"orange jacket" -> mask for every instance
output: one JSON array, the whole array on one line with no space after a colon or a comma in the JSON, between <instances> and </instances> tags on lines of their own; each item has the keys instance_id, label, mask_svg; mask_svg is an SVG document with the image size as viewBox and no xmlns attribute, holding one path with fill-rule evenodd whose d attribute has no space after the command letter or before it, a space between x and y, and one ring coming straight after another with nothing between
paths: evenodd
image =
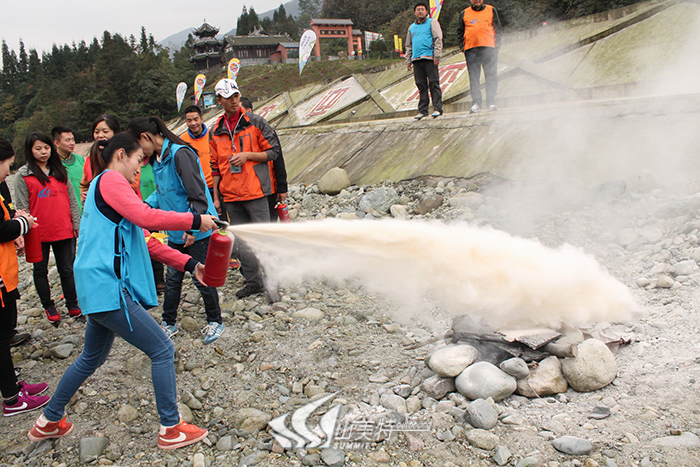
<instances>
[{"instance_id":1,"label":"orange jacket","mask_svg":"<svg viewBox=\"0 0 700 467\"><path fill-rule=\"evenodd\" d=\"M210 146L212 175L221 177L218 189L224 202L248 201L261 198L273 193L272 179L269 161L275 160L280 153L280 149L278 139L274 138L274 132L268 123L261 117L252 113L246 113L245 109L241 108L242 113L231 135L224 121L226 116L222 115L214 126ZM242 165L240 173L231 173L231 166L228 159L236 152L266 152L268 161L260 162L248 160Z\"/></svg>"},{"instance_id":2,"label":"orange jacket","mask_svg":"<svg viewBox=\"0 0 700 467\"><path fill-rule=\"evenodd\" d=\"M16 289L18 285L18 261L15 249L14 241L10 241L0 243L0 277L4 286L6 291L10 292ZM0 199L0 204L2 207L3 220L8 222L11 218L9 212L5 204L4 199ZM4 308L5 304L0 296L0 303Z\"/></svg>"},{"instance_id":3,"label":"orange jacket","mask_svg":"<svg viewBox=\"0 0 700 467\"><path fill-rule=\"evenodd\" d=\"M498 25L498 19L496 11L494 7L490 5L484 5L483 9L479 11L474 10L472 7L466 8L463 12L459 28L462 33L463 49L466 50L476 47L496 47L496 28Z\"/></svg>"},{"instance_id":4,"label":"orange jacket","mask_svg":"<svg viewBox=\"0 0 700 467\"><path fill-rule=\"evenodd\" d=\"M203 133L198 137L193 137L188 130L187 130L180 135L180 138L190 144L196 151L198 155L205 179L206 184L210 189L213 188L213 183L210 159L211 159L209 142L210 138L210 129L204 127Z\"/></svg>"}]
</instances>

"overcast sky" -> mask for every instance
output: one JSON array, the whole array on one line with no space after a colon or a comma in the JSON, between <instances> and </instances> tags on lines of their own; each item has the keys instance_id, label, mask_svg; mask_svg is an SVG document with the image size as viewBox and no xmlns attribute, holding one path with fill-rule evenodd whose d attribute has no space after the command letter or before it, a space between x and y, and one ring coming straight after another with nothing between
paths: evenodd
<instances>
[{"instance_id":1,"label":"overcast sky","mask_svg":"<svg viewBox=\"0 0 700 467\"><path fill-rule=\"evenodd\" d=\"M259 14L279 7L285 0L152 0L107 0L97 1L75 0L9 0L3 2L0 18L0 35L16 53L19 48L19 40L22 39L27 50L35 47L41 56L42 51L50 51L53 44L59 45L77 43L82 40L89 44L94 36L100 38L105 30L127 37L132 34L139 39L141 25L159 42L166 37L187 28L200 26L204 19L224 33L235 27L244 3L249 9L252 5Z\"/></svg>"}]
</instances>

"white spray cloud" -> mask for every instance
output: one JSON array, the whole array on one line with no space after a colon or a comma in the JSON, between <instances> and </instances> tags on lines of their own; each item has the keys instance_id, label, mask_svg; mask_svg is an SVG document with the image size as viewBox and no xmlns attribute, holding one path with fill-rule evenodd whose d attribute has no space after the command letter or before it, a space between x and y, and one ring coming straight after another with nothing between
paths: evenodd
<instances>
[{"instance_id":1,"label":"white spray cloud","mask_svg":"<svg viewBox=\"0 0 700 467\"><path fill-rule=\"evenodd\" d=\"M284 286L299 280L324 277L359 280L369 292L382 295L399 305L396 318L405 323L412 316L424 315L426 300L433 302L453 316L467 314L495 329L547 326L557 328L560 324L583 325L600 321L618 322L628 320L637 307L628 289L608 273L591 257L568 244L556 250L548 248L535 241L511 236L504 232L466 225L394 220L372 221L326 220L287 224L250 224L232 227L234 234L245 240L256 252L270 277Z\"/></svg>"}]
</instances>

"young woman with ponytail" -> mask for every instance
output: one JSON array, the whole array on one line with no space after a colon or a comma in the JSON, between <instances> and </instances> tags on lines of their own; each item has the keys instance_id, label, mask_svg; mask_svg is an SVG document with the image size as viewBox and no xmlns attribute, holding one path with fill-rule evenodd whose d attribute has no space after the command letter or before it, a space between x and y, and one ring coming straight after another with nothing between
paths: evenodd
<instances>
[{"instance_id":1,"label":"young woman with ponytail","mask_svg":"<svg viewBox=\"0 0 700 467\"><path fill-rule=\"evenodd\" d=\"M87 319L83 351L62 377L53 396L27 436L33 441L63 437L72 431L73 425L65 420L65 407L82 384L107 358L116 334L142 351L151 359L152 377L160 423L158 446L163 449L174 449L195 443L207 435L207 430L182 422L178 411L173 343L146 309L158 305L149 255L180 271L188 270L202 282L204 268L202 263L165 245L146 230L176 229L207 232L216 227L212 216L152 209L130 188L140 171L145 154L137 140L127 134L118 134L108 141L97 141L105 171L95 176L87 193L75 267L75 273L78 295Z\"/></svg>"},{"instance_id":2,"label":"young woman with ponytail","mask_svg":"<svg viewBox=\"0 0 700 467\"><path fill-rule=\"evenodd\" d=\"M183 140L171 132L159 117L137 117L128 123L125 132L138 139L146 157L152 158L153 170L157 190L145 201L153 207L180 212L216 215L216 211L196 152ZM173 268L168 268L166 275L162 320L163 329L172 337L178 332L176 321L184 273ZM202 233L184 230L172 230L167 232L169 246L187 254L204 263L209 245L210 232ZM201 331L204 335L203 342L209 344L217 340L224 330L216 288L206 286L195 279L195 284L203 297L208 325Z\"/></svg>"}]
</instances>

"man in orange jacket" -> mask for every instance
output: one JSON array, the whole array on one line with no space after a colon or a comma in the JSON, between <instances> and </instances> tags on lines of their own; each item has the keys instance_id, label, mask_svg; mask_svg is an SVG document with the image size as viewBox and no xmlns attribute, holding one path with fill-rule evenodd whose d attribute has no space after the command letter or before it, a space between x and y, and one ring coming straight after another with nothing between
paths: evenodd
<instances>
[{"instance_id":1,"label":"man in orange jacket","mask_svg":"<svg viewBox=\"0 0 700 467\"><path fill-rule=\"evenodd\" d=\"M472 100L471 113L478 113L483 106L480 82L481 70L483 66L486 86L486 105L491 112L497 110L495 99L498 87L497 76L498 49L501 42L500 32L501 28L500 20L497 11L493 6L484 4L484 0L470 0L472 5L461 12L458 24L457 34L462 43L470 80L470 89Z\"/></svg>"},{"instance_id":2,"label":"man in orange jacket","mask_svg":"<svg viewBox=\"0 0 700 467\"><path fill-rule=\"evenodd\" d=\"M274 135L274 131L262 117L246 111L240 104L241 94L235 81L231 79L222 79L216 84L215 91L217 102L224 108L224 113L211 130L210 150L215 207L226 212L231 225L259 222L270 222L270 216L267 197L273 193L272 177L268 162L276 159L281 151L279 141ZM235 293L239 299L263 291L262 271L259 262L251 250L241 240L235 239L233 255L241 261L240 271L246 280L245 286Z\"/></svg>"}]
</instances>

